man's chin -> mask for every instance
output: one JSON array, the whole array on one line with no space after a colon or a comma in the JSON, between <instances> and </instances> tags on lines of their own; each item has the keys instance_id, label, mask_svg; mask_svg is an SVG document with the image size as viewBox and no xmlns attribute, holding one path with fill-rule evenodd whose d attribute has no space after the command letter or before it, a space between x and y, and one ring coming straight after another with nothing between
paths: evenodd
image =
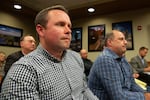
<instances>
[{"instance_id":1,"label":"man's chin","mask_svg":"<svg viewBox=\"0 0 150 100\"><path fill-rule=\"evenodd\" d=\"M71 47L68 46L64 49L69 49Z\"/></svg>"},{"instance_id":2,"label":"man's chin","mask_svg":"<svg viewBox=\"0 0 150 100\"><path fill-rule=\"evenodd\" d=\"M64 46L63 48L64 50L69 49L70 46Z\"/></svg>"}]
</instances>

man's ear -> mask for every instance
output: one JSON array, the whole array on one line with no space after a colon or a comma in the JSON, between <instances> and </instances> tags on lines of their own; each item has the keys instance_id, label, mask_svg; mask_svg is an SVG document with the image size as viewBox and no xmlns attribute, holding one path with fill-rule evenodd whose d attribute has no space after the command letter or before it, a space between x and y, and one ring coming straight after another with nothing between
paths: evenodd
<instances>
[{"instance_id":1,"label":"man's ear","mask_svg":"<svg viewBox=\"0 0 150 100\"><path fill-rule=\"evenodd\" d=\"M23 43L23 41L20 41L20 47L22 47Z\"/></svg>"},{"instance_id":2,"label":"man's ear","mask_svg":"<svg viewBox=\"0 0 150 100\"><path fill-rule=\"evenodd\" d=\"M111 45L112 42L110 38L109 40L108 38L107 43L108 46Z\"/></svg>"},{"instance_id":3,"label":"man's ear","mask_svg":"<svg viewBox=\"0 0 150 100\"><path fill-rule=\"evenodd\" d=\"M39 24L36 25L36 30L39 35L39 36L43 36L44 32L44 30L45 28Z\"/></svg>"}]
</instances>

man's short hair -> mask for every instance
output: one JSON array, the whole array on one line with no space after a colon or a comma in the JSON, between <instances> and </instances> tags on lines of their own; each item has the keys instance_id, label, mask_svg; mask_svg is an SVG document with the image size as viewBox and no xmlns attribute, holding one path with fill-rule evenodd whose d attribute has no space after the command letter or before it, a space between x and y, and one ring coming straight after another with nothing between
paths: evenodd
<instances>
[{"instance_id":1,"label":"man's short hair","mask_svg":"<svg viewBox=\"0 0 150 100\"><path fill-rule=\"evenodd\" d=\"M40 11L37 15L35 19L35 26L38 24L43 25L41 26L46 27L48 20L47 15L48 17L48 12L52 10L61 10L67 13L68 15L68 12L66 8L64 6L60 5L54 5L56 6L52 6L44 9Z\"/></svg>"},{"instance_id":2,"label":"man's short hair","mask_svg":"<svg viewBox=\"0 0 150 100\"><path fill-rule=\"evenodd\" d=\"M143 46L139 48L139 51L146 50L144 49L148 50L149 49Z\"/></svg>"}]
</instances>

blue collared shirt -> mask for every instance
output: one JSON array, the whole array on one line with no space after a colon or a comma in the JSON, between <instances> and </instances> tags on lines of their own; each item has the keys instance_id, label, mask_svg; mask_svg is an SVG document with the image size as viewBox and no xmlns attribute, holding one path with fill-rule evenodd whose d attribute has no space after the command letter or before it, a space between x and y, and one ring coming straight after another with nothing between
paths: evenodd
<instances>
[{"instance_id":1,"label":"blue collared shirt","mask_svg":"<svg viewBox=\"0 0 150 100\"><path fill-rule=\"evenodd\" d=\"M100 55L94 63L91 70L89 77L88 86L99 99L100 100L145 100L144 95L144 90L138 86L135 82L133 76L132 78L132 73L130 65L128 63L124 57L121 58L108 48L105 48L101 55Z\"/></svg>"}]
</instances>

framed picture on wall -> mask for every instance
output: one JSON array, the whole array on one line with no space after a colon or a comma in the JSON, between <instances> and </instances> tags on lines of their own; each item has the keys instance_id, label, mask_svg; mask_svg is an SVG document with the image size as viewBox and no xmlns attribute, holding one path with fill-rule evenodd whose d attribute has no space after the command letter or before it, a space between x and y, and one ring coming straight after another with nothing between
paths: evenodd
<instances>
[{"instance_id":1,"label":"framed picture on wall","mask_svg":"<svg viewBox=\"0 0 150 100\"><path fill-rule=\"evenodd\" d=\"M0 45L3 46L9 46L16 47L20 47L20 38L21 38L23 34L23 30L22 29L9 26L0 24Z\"/></svg>"},{"instance_id":2,"label":"framed picture on wall","mask_svg":"<svg viewBox=\"0 0 150 100\"><path fill-rule=\"evenodd\" d=\"M112 29L116 29L124 33L126 39L128 43L127 46L127 50L133 50L134 49L133 38L132 25L132 21L126 21L122 22L112 23Z\"/></svg>"},{"instance_id":3,"label":"framed picture on wall","mask_svg":"<svg viewBox=\"0 0 150 100\"><path fill-rule=\"evenodd\" d=\"M101 24L103 25L88 26L88 51L102 51L103 47L103 42L105 35L105 24Z\"/></svg>"},{"instance_id":4,"label":"framed picture on wall","mask_svg":"<svg viewBox=\"0 0 150 100\"><path fill-rule=\"evenodd\" d=\"M82 49L82 28L80 27L78 28L72 28L72 38L70 46L70 50L71 49L78 52Z\"/></svg>"}]
</instances>

